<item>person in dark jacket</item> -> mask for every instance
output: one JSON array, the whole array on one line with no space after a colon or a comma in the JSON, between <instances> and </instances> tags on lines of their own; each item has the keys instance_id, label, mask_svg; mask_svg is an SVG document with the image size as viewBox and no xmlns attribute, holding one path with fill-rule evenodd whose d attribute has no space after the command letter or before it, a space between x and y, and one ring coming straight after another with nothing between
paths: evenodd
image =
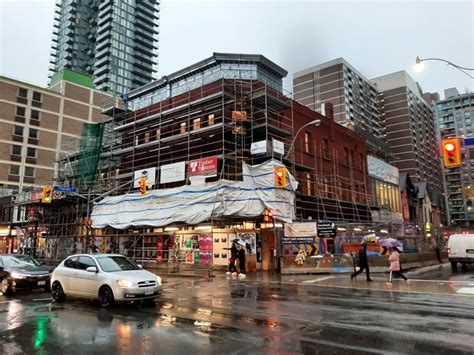
<instances>
[{"instance_id":1,"label":"person in dark jacket","mask_svg":"<svg viewBox=\"0 0 474 355\"><path fill-rule=\"evenodd\" d=\"M359 271L355 272L351 275L351 280L359 274L363 272L364 268L365 269L367 278L367 281L372 281L370 277L368 262L367 251L366 252L367 247L365 243L363 243L359 252Z\"/></svg>"},{"instance_id":2,"label":"person in dark jacket","mask_svg":"<svg viewBox=\"0 0 474 355\"><path fill-rule=\"evenodd\" d=\"M246 261L245 252L245 247L240 247L238 253L239 264L240 274L244 275L246 274L245 265Z\"/></svg>"},{"instance_id":3,"label":"person in dark jacket","mask_svg":"<svg viewBox=\"0 0 474 355\"><path fill-rule=\"evenodd\" d=\"M227 273L228 274L236 273L237 271L235 264L236 261L238 257L238 251L235 243L232 243L232 244L231 248L225 248L223 249L230 250L230 255L231 253L229 260L229 269Z\"/></svg>"}]
</instances>

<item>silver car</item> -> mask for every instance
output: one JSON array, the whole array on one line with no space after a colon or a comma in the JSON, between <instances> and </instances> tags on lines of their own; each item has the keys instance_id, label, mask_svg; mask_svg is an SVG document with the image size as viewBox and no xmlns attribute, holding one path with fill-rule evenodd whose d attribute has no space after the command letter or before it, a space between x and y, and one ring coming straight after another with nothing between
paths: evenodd
<instances>
[{"instance_id":1,"label":"silver car","mask_svg":"<svg viewBox=\"0 0 474 355\"><path fill-rule=\"evenodd\" d=\"M154 303L154 299L162 293L161 277L147 271L130 259L122 255L108 254L79 254L70 256L59 264L52 274L51 281L52 296L55 301L63 301L66 296L80 297L91 299L98 299L102 307L108 307L116 301L122 302L143 301L150 304Z\"/></svg>"}]
</instances>

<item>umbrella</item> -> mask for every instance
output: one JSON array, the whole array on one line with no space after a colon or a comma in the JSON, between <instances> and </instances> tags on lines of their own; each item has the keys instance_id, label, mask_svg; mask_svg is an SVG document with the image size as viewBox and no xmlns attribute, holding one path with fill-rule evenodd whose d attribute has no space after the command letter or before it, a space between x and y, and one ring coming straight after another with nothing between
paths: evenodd
<instances>
[{"instance_id":1,"label":"umbrella","mask_svg":"<svg viewBox=\"0 0 474 355\"><path fill-rule=\"evenodd\" d=\"M399 243L398 240L391 238L390 238L383 240L380 244L380 246L389 248L393 248L398 247Z\"/></svg>"},{"instance_id":2,"label":"umbrella","mask_svg":"<svg viewBox=\"0 0 474 355\"><path fill-rule=\"evenodd\" d=\"M243 240L238 240L237 243L240 244L240 245L245 247L246 246L246 242Z\"/></svg>"},{"instance_id":3,"label":"umbrella","mask_svg":"<svg viewBox=\"0 0 474 355\"><path fill-rule=\"evenodd\" d=\"M378 239L375 234L368 234L370 235L366 235L363 239L364 242L372 242L372 243L377 241Z\"/></svg>"}]
</instances>

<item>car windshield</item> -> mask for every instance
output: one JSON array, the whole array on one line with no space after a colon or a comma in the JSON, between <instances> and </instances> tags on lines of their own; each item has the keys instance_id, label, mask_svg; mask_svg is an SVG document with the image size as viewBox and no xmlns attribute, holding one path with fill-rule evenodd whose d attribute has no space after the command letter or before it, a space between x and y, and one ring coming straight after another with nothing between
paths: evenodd
<instances>
[{"instance_id":1,"label":"car windshield","mask_svg":"<svg viewBox=\"0 0 474 355\"><path fill-rule=\"evenodd\" d=\"M3 256L2 261L3 261L3 265L9 267L19 267L36 266L40 266L41 264L36 260L30 256L28 255L16 255L14 256Z\"/></svg>"},{"instance_id":2,"label":"car windshield","mask_svg":"<svg viewBox=\"0 0 474 355\"><path fill-rule=\"evenodd\" d=\"M138 265L131 260L125 257L119 256L108 256L104 257L98 257L97 260L101 268L105 272L112 272L132 270L139 270Z\"/></svg>"}]
</instances>

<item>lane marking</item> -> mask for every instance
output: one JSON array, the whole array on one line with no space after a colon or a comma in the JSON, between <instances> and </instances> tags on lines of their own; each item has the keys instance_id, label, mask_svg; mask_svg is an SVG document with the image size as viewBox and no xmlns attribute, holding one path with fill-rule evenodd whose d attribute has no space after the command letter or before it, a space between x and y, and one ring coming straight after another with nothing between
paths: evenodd
<instances>
[{"instance_id":1,"label":"lane marking","mask_svg":"<svg viewBox=\"0 0 474 355\"><path fill-rule=\"evenodd\" d=\"M33 299L33 301L50 301L53 299L51 298L42 298L38 299Z\"/></svg>"},{"instance_id":2,"label":"lane marking","mask_svg":"<svg viewBox=\"0 0 474 355\"><path fill-rule=\"evenodd\" d=\"M456 291L456 293L460 294L473 295L474 295L474 288L463 287Z\"/></svg>"},{"instance_id":3,"label":"lane marking","mask_svg":"<svg viewBox=\"0 0 474 355\"><path fill-rule=\"evenodd\" d=\"M473 281L461 280L437 280L431 279L433 280L427 279L421 279L407 278L411 281L409 282L422 282L441 283L443 284L448 283L466 283L469 285L473 285L472 282ZM373 278L371 279L383 281L382 280L388 281L388 278L372 277ZM400 279L394 279L400 281L402 280Z\"/></svg>"},{"instance_id":4,"label":"lane marking","mask_svg":"<svg viewBox=\"0 0 474 355\"><path fill-rule=\"evenodd\" d=\"M326 276L328 277L324 277L312 280L306 280L302 282L305 284L310 284L334 278L334 276Z\"/></svg>"}]
</instances>

